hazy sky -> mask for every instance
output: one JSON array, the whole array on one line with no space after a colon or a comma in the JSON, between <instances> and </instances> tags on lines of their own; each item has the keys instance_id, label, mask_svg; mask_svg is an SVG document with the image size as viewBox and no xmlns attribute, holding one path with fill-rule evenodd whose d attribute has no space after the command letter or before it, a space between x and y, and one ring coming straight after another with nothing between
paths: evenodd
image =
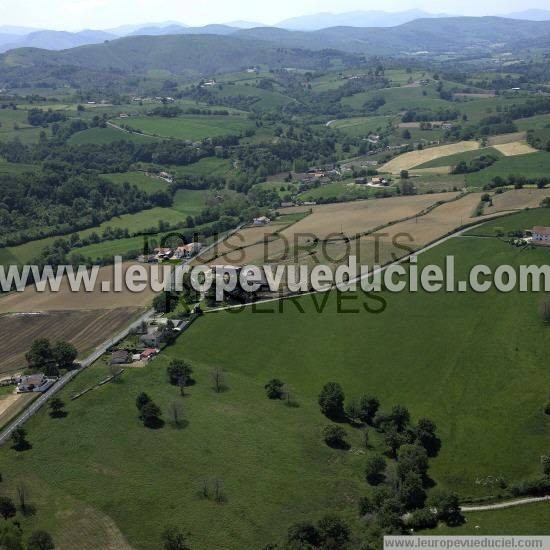
<instances>
[{"instance_id":1,"label":"hazy sky","mask_svg":"<svg viewBox=\"0 0 550 550\"><path fill-rule=\"evenodd\" d=\"M243 19L273 24L285 18L324 11L339 12L358 10L373 10L398 11L415 8L431 12L471 15L481 15L496 14L533 8L549 8L548 0L463 0L459 3L449 0L387 0L383 2L367 0L228 0L69 0L0 0L0 25L16 25L58 29L75 30L86 28L107 28L129 23L139 23L169 20L175 20L191 25L199 25Z\"/></svg>"}]
</instances>

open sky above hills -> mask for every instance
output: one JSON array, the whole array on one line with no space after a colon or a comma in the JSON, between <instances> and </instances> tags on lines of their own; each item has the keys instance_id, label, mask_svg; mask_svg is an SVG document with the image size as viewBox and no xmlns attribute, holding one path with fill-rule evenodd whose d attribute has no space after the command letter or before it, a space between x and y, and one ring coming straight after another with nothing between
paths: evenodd
<instances>
[{"instance_id":1,"label":"open sky above hills","mask_svg":"<svg viewBox=\"0 0 550 550\"><path fill-rule=\"evenodd\" d=\"M342 0L337 5L331 0L281 0L276 3L259 3L252 0L241 0L235 3L228 3L221 0L211 0L199 3L183 3L172 0L158 0L154 2L147 0L81 0L77 1L61 0L29 0L24 3L13 0L4 0L0 5L0 20L5 25L12 25L74 31L86 28L99 28L104 29L129 24L144 24L161 20L177 20L189 25L203 25L211 23L242 21L260 22L270 25L275 25L286 19L308 14L316 14L322 12L350 12L360 10L367 11L380 9L376 3L357 0ZM444 13L456 15L492 15L513 13L529 9L544 9L548 7L547 0L531 0L528 6L518 0L489 1L481 3L474 0L465 0L458 6L450 0L390 0L384 4L384 10L391 12L411 10L422 10L432 13Z\"/></svg>"}]
</instances>

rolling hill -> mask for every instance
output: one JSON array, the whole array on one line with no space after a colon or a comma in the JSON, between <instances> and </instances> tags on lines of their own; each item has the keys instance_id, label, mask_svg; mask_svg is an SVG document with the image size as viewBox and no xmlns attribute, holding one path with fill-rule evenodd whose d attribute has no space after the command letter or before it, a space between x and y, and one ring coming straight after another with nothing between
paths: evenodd
<instances>
[{"instance_id":1,"label":"rolling hill","mask_svg":"<svg viewBox=\"0 0 550 550\"><path fill-rule=\"evenodd\" d=\"M476 49L484 50L522 40L533 40L550 35L550 22L517 20L500 17L451 17L418 19L398 26L386 28L378 27L333 27L311 32L291 31L275 28L260 28L238 31L235 35L270 41L284 43L289 47L297 47L313 49L331 48L347 52L375 55L391 55L421 51L433 52L462 51Z\"/></svg>"},{"instance_id":2,"label":"rolling hill","mask_svg":"<svg viewBox=\"0 0 550 550\"><path fill-rule=\"evenodd\" d=\"M76 68L99 71L111 70L126 73L142 73L152 69L166 70L176 74L194 76L213 74L222 71L237 71L250 66L265 64L273 68L289 67L306 68L313 68L321 66L326 56L323 52L280 47L268 42L250 38L229 37L217 35L172 35L168 36L140 36L123 38L96 45L89 45L57 52L40 49L26 48L9 51L0 57L0 80L11 74L36 74L61 67L68 67L73 73Z\"/></svg>"},{"instance_id":3,"label":"rolling hill","mask_svg":"<svg viewBox=\"0 0 550 550\"><path fill-rule=\"evenodd\" d=\"M115 35L103 31L93 30L86 30L75 33L61 31L45 30L41 30L21 36L13 36L13 40L2 40L0 36L0 51L7 51L11 49L24 47L39 48L50 50L59 50L72 48L87 44L95 44L115 38Z\"/></svg>"},{"instance_id":4,"label":"rolling hill","mask_svg":"<svg viewBox=\"0 0 550 550\"><path fill-rule=\"evenodd\" d=\"M208 26L201 29L177 26L178 33L164 36L134 36L110 40L103 35L95 37L103 43L56 51L34 48L14 49L0 56L0 80L11 76L35 76L41 70L66 67L72 70L112 71L142 74L150 69L163 69L175 74L194 77L239 70L252 65L264 64L271 68L292 67L310 69L324 67L331 54L320 51L329 49L356 55L407 55L421 51L436 54L446 52L464 53L471 52L504 51L519 44L545 43L550 40L550 21L534 21L516 20L499 17L454 17L435 19L420 19L395 27L384 28L336 27L310 32L292 31L271 27L236 29L221 25ZM171 32L172 27L165 28L157 27L155 32Z\"/></svg>"}]
</instances>

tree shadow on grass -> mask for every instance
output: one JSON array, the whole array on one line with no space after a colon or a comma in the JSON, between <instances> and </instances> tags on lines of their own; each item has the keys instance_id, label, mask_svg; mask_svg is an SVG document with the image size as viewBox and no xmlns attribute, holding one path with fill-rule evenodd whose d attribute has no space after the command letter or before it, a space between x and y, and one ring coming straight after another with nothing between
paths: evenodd
<instances>
[{"instance_id":1,"label":"tree shadow on grass","mask_svg":"<svg viewBox=\"0 0 550 550\"><path fill-rule=\"evenodd\" d=\"M165 424L164 420L163 420L159 418L154 418L156 419L152 419L145 421L144 422L144 426L150 429L154 429L154 430L162 428Z\"/></svg>"},{"instance_id":2,"label":"tree shadow on grass","mask_svg":"<svg viewBox=\"0 0 550 550\"><path fill-rule=\"evenodd\" d=\"M18 452L23 452L32 449L32 444L25 440L17 443L15 443L10 447L14 450Z\"/></svg>"},{"instance_id":3,"label":"tree shadow on grass","mask_svg":"<svg viewBox=\"0 0 550 550\"><path fill-rule=\"evenodd\" d=\"M54 411L50 412L50 417L55 419L59 419L64 418L68 416L68 412L63 410L59 411Z\"/></svg>"},{"instance_id":4,"label":"tree shadow on grass","mask_svg":"<svg viewBox=\"0 0 550 550\"><path fill-rule=\"evenodd\" d=\"M32 504L25 504L25 506L24 507L20 507L20 511L23 516L26 517L31 517L35 515L37 510L36 506Z\"/></svg>"},{"instance_id":5,"label":"tree shadow on grass","mask_svg":"<svg viewBox=\"0 0 550 550\"><path fill-rule=\"evenodd\" d=\"M189 421L187 420L180 420L182 421L174 422L172 420L171 424L174 429L181 430L187 428L189 424Z\"/></svg>"},{"instance_id":6,"label":"tree shadow on grass","mask_svg":"<svg viewBox=\"0 0 550 550\"><path fill-rule=\"evenodd\" d=\"M346 451L350 449L351 445L346 441L342 440L340 441L336 441L326 442L329 447L333 449Z\"/></svg>"}]
</instances>

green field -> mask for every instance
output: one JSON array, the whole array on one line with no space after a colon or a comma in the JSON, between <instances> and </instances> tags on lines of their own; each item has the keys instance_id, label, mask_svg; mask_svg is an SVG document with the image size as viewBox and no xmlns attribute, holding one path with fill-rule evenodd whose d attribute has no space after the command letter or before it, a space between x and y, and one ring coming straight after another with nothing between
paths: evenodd
<instances>
[{"instance_id":1,"label":"green field","mask_svg":"<svg viewBox=\"0 0 550 550\"><path fill-rule=\"evenodd\" d=\"M420 176L410 176L410 181L416 189L417 193L436 192L448 191L462 189L465 185L465 175L443 174L435 174L427 173Z\"/></svg>"},{"instance_id":2,"label":"green field","mask_svg":"<svg viewBox=\"0 0 550 550\"><path fill-rule=\"evenodd\" d=\"M156 178L149 176L143 172L134 171L136 172L132 172L111 174L103 174L102 176L117 184L122 184L126 182L136 186L140 189L149 193L153 193L157 191L164 191L168 189L169 185L167 182L159 178Z\"/></svg>"},{"instance_id":3,"label":"green field","mask_svg":"<svg viewBox=\"0 0 550 550\"><path fill-rule=\"evenodd\" d=\"M17 163L11 163L0 158L0 174L11 175L19 175L23 174L27 172L35 172L38 168L37 166L29 164Z\"/></svg>"},{"instance_id":4,"label":"green field","mask_svg":"<svg viewBox=\"0 0 550 550\"><path fill-rule=\"evenodd\" d=\"M169 172L178 175L209 176L224 176L228 175L232 172L233 168L231 160L227 159L223 159L216 157L206 157L195 163L184 166L174 167L176 166L169 167Z\"/></svg>"},{"instance_id":5,"label":"green field","mask_svg":"<svg viewBox=\"0 0 550 550\"><path fill-rule=\"evenodd\" d=\"M494 220L488 222L478 227L469 230L466 234L480 236L496 236L497 232L506 235L510 232L523 231L537 225L542 226L550 226L550 209L546 208L538 208L519 212L511 216L507 216Z\"/></svg>"},{"instance_id":6,"label":"green field","mask_svg":"<svg viewBox=\"0 0 550 550\"><path fill-rule=\"evenodd\" d=\"M106 144L122 140L138 143L145 143L150 142L152 138L135 134L126 133L111 127L102 128L96 127L78 132L70 137L68 143L72 145L93 144Z\"/></svg>"},{"instance_id":7,"label":"green field","mask_svg":"<svg viewBox=\"0 0 550 550\"><path fill-rule=\"evenodd\" d=\"M486 117L497 113L499 108L502 108L516 104L523 104L530 98L526 97L515 97L511 98L501 97L492 97L494 98L471 99L453 103L452 105L459 110L461 114L465 114L470 122L477 122Z\"/></svg>"},{"instance_id":8,"label":"green field","mask_svg":"<svg viewBox=\"0 0 550 550\"><path fill-rule=\"evenodd\" d=\"M329 422L318 412L317 397L320 387L329 380L340 381L348 398L367 392L379 396L383 411L398 403L408 407L414 419L425 415L436 422L443 446L429 473L439 486L455 489L464 497L489 495L494 490L475 481L502 475L509 483L536 474L550 434L550 421L542 412L550 383L546 357L550 333L538 318L538 295L515 292L417 293L384 294L388 307L380 314L367 313L361 306L365 301L375 310L381 303L363 295L349 296L338 313L336 295L330 294L323 313L318 313L310 296L299 301L306 311L302 314L291 301L283 302L281 313L273 302L237 312L207 314L158 359L143 369L127 369L120 384L109 384L72 403L67 397L105 376L105 367L91 367L60 393L70 414L63 420L52 420L44 410L27 424L32 450L17 454L6 446L0 450L4 492L10 493L19 479L33 479L31 501L37 501L37 515L21 522L49 530L57 538L69 537L78 527L69 520L86 508L93 518L110 517L135 548L157 550L164 525L174 523L191 532L191 545L203 548L257 548L281 538L290 523L307 519L315 520L328 511L338 512L357 528L356 500L368 490L362 472L365 456L360 450L360 432L346 426L353 451L333 451L321 442L320 429ZM472 264L547 264L550 251L540 249L523 251L495 239L462 238L451 240L420 257L418 265L443 264L446 255L455 254L457 280L463 279ZM134 403L138 392L146 390L165 412L171 400L180 399L177 388L168 385L164 370L170 358L184 358L193 364L195 383L183 400L188 425L180 431L168 425L157 431L142 427ZM298 408L265 398L263 384L275 376L292 385ZM219 505L198 495L204 479L222 479L227 502ZM524 532L526 523L507 521L508 514L491 516L491 529L502 534ZM215 366L225 370L227 391L216 393L211 389L210 372ZM87 543L101 547L105 532L98 520L86 533Z\"/></svg>"},{"instance_id":9,"label":"green field","mask_svg":"<svg viewBox=\"0 0 550 550\"><path fill-rule=\"evenodd\" d=\"M223 85L214 87L211 91L221 98L227 98L250 97L254 99L250 107L255 110L272 110L294 102L295 100L274 90L272 91L263 89L253 86L242 84L229 85L224 83Z\"/></svg>"},{"instance_id":10,"label":"green field","mask_svg":"<svg viewBox=\"0 0 550 550\"><path fill-rule=\"evenodd\" d=\"M516 535L527 535L531 536L542 535L548 535L550 522L550 503L542 502L523 506L491 511L474 512L465 514L466 523L458 527L452 527L440 526L436 532L426 530L423 534L452 535L501 535L505 532Z\"/></svg>"},{"instance_id":11,"label":"green field","mask_svg":"<svg viewBox=\"0 0 550 550\"><path fill-rule=\"evenodd\" d=\"M505 156L497 150L491 147L483 148L438 158L415 167L419 169L423 168L427 168L449 166L455 166L462 161L468 162L483 155L490 155L496 158L501 158Z\"/></svg>"},{"instance_id":12,"label":"green field","mask_svg":"<svg viewBox=\"0 0 550 550\"><path fill-rule=\"evenodd\" d=\"M346 135L352 137L359 137L385 130L392 121L394 117L380 116L374 116L370 117L354 117L346 119L340 119L331 121L330 128L340 130Z\"/></svg>"},{"instance_id":13,"label":"green field","mask_svg":"<svg viewBox=\"0 0 550 550\"><path fill-rule=\"evenodd\" d=\"M342 182L334 182L315 188L310 189L300 194L300 199L306 201L313 200L317 200L320 198L339 198L347 200L354 200L360 198L366 198L377 193L380 190L373 188L369 188L365 186L350 186ZM393 192L395 190L389 187L387 191Z\"/></svg>"},{"instance_id":14,"label":"green field","mask_svg":"<svg viewBox=\"0 0 550 550\"><path fill-rule=\"evenodd\" d=\"M516 126L521 130L527 130L531 129L535 130L546 129L550 127L550 113L545 115L539 115L532 117L527 118L519 119L515 121Z\"/></svg>"},{"instance_id":15,"label":"green field","mask_svg":"<svg viewBox=\"0 0 550 550\"><path fill-rule=\"evenodd\" d=\"M199 213L205 206L205 202L209 192L205 190L187 190L183 189L176 192L173 206L168 208L156 207L133 214L125 214L102 223L98 226L83 230L78 232L81 237L87 236L94 232L100 234L108 227L115 229L127 229L132 233L147 230L158 227L159 221L164 221L172 225L184 221L187 216ZM0 249L0 265L28 263L37 257L44 248L51 245L58 237L54 236L11 247ZM135 239L121 239L127 243L122 245L116 241L108 241L76 249L85 256L102 257L109 254L109 251L115 250L119 253L125 250L134 250ZM107 252L102 253L104 246Z\"/></svg>"},{"instance_id":16,"label":"green field","mask_svg":"<svg viewBox=\"0 0 550 550\"><path fill-rule=\"evenodd\" d=\"M393 134L389 136L389 145L395 145L410 144L412 145L418 142L429 142L444 141L446 131L439 128L435 128L428 130L423 130L419 128L408 128L411 137L408 139L403 138L402 134L405 128L398 128Z\"/></svg>"},{"instance_id":17,"label":"green field","mask_svg":"<svg viewBox=\"0 0 550 550\"><path fill-rule=\"evenodd\" d=\"M436 110L440 108L450 108L454 105L447 101L440 99L434 87L430 86L424 87L403 87L389 88L359 93L343 99L341 104L356 109L362 109L363 105L365 101L379 96L384 98L386 103L377 110L377 114L387 114L392 115L403 110L416 109L429 109Z\"/></svg>"},{"instance_id":18,"label":"green field","mask_svg":"<svg viewBox=\"0 0 550 550\"><path fill-rule=\"evenodd\" d=\"M237 116L213 116L187 115L182 117L168 118L148 116L144 117L133 117L126 120L125 124L146 134L169 138L175 138L187 140L201 140L206 138L237 134L253 127L252 122L246 118Z\"/></svg>"},{"instance_id":19,"label":"green field","mask_svg":"<svg viewBox=\"0 0 550 550\"><path fill-rule=\"evenodd\" d=\"M505 178L510 175L520 175L528 178L547 177L550 172L550 153L544 152L539 152L522 155L504 157L500 159L491 166L481 171L468 174L467 181L470 186L482 186L492 181L494 177L499 176Z\"/></svg>"}]
</instances>

